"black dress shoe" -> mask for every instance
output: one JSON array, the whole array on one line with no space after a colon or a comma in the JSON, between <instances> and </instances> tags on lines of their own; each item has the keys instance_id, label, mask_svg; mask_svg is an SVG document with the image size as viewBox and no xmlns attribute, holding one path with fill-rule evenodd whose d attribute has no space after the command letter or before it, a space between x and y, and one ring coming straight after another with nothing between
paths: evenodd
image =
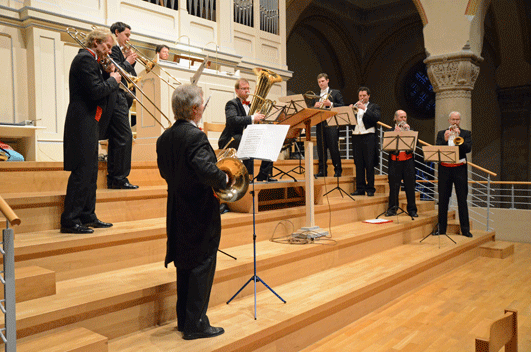
<instances>
[{"instance_id":1,"label":"black dress shoe","mask_svg":"<svg viewBox=\"0 0 531 352\"><path fill-rule=\"evenodd\" d=\"M357 190L353 192L352 191L351 195L356 196L365 195L365 192L360 190Z\"/></svg>"},{"instance_id":2,"label":"black dress shoe","mask_svg":"<svg viewBox=\"0 0 531 352\"><path fill-rule=\"evenodd\" d=\"M397 215L396 210L387 210L385 214L385 216L389 217L391 216L395 216Z\"/></svg>"},{"instance_id":3,"label":"black dress shoe","mask_svg":"<svg viewBox=\"0 0 531 352\"><path fill-rule=\"evenodd\" d=\"M108 188L113 189L138 189L139 187L140 186L130 184L130 183L126 181L124 182L114 182L111 184L109 185L108 183Z\"/></svg>"},{"instance_id":4,"label":"black dress shoe","mask_svg":"<svg viewBox=\"0 0 531 352\"><path fill-rule=\"evenodd\" d=\"M410 217L418 217L417 211L412 211L408 213Z\"/></svg>"},{"instance_id":5,"label":"black dress shoe","mask_svg":"<svg viewBox=\"0 0 531 352\"><path fill-rule=\"evenodd\" d=\"M370 197L374 196L375 192L373 191L367 191L367 196Z\"/></svg>"},{"instance_id":6,"label":"black dress shoe","mask_svg":"<svg viewBox=\"0 0 531 352\"><path fill-rule=\"evenodd\" d=\"M229 212L230 210L228 206L229 205L225 203L221 203L220 206L220 214L223 214Z\"/></svg>"},{"instance_id":7,"label":"black dress shoe","mask_svg":"<svg viewBox=\"0 0 531 352\"><path fill-rule=\"evenodd\" d=\"M88 223L83 224L83 226L87 227L98 228L108 228L113 226L113 224L111 223L102 222L101 220L97 219L95 221Z\"/></svg>"},{"instance_id":8,"label":"black dress shoe","mask_svg":"<svg viewBox=\"0 0 531 352\"><path fill-rule=\"evenodd\" d=\"M466 237L469 237L470 238L474 236L469 232L464 232L462 235Z\"/></svg>"},{"instance_id":9,"label":"black dress shoe","mask_svg":"<svg viewBox=\"0 0 531 352\"><path fill-rule=\"evenodd\" d=\"M318 172L316 175L315 173L315 177L326 177L327 175L327 174L322 172Z\"/></svg>"},{"instance_id":10,"label":"black dress shoe","mask_svg":"<svg viewBox=\"0 0 531 352\"><path fill-rule=\"evenodd\" d=\"M95 231L83 225L77 224L72 227L61 227L60 232L63 233L81 234L85 234L92 233Z\"/></svg>"},{"instance_id":11,"label":"black dress shoe","mask_svg":"<svg viewBox=\"0 0 531 352\"><path fill-rule=\"evenodd\" d=\"M341 171L339 172L335 172L334 177L341 177L342 172Z\"/></svg>"},{"instance_id":12,"label":"black dress shoe","mask_svg":"<svg viewBox=\"0 0 531 352\"><path fill-rule=\"evenodd\" d=\"M271 177L263 178L261 178L257 177L257 181L264 182L277 182L278 180Z\"/></svg>"},{"instance_id":13,"label":"black dress shoe","mask_svg":"<svg viewBox=\"0 0 531 352\"><path fill-rule=\"evenodd\" d=\"M208 338L218 336L224 333L225 332L223 328L219 327L215 327L209 326L206 330L199 332L184 332L183 335L183 339L188 340L190 340L202 338Z\"/></svg>"}]
</instances>

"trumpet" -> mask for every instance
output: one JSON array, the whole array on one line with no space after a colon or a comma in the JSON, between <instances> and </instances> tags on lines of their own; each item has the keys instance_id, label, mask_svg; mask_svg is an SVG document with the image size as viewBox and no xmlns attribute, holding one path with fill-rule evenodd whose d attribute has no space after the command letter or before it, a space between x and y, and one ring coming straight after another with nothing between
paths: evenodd
<instances>
[{"instance_id":1,"label":"trumpet","mask_svg":"<svg viewBox=\"0 0 531 352\"><path fill-rule=\"evenodd\" d=\"M403 120L397 125L401 132L402 131L410 131L410 128L406 121Z\"/></svg>"},{"instance_id":2,"label":"trumpet","mask_svg":"<svg viewBox=\"0 0 531 352\"><path fill-rule=\"evenodd\" d=\"M143 65L145 68L146 74L152 71L152 70L158 63L157 56L151 60L145 57L142 53L137 47L127 41L124 45L124 50L127 51L127 50L136 52L137 56L136 61ZM159 68L180 85L183 84L178 79L174 77L167 71L159 65ZM169 86L173 89L177 88L169 82L153 71L153 72L158 78Z\"/></svg>"},{"instance_id":3,"label":"trumpet","mask_svg":"<svg viewBox=\"0 0 531 352\"><path fill-rule=\"evenodd\" d=\"M357 103L353 105L352 108L354 115L358 115L357 114L359 110L358 105L357 107Z\"/></svg>"},{"instance_id":4,"label":"trumpet","mask_svg":"<svg viewBox=\"0 0 531 352\"><path fill-rule=\"evenodd\" d=\"M464 143L464 139L463 138L459 136L458 127L456 124L454 124L450 126L449 127L450 134L449 139L453 139L454 145L459 146L463 144Z\"/></svg>"},{"instance_id":5,"label":"trumpet","mask_svg":"<svg viewBox=\"0 0 531 352\"><path fill-rule=\"evenodd\" d=\"M141 79L140 77L134 77L128 73L122 68L108 55L102 59L101 62L102 67L105 71L109 71L112 66L110 65L114 65L114 69L118 71L122 77L127 83L127 85L120 81L120 87L134 98L153 118L162 128L166 129L160 121L155 116L152 112L148 110L145 106L136 96L132 91L133 86L154 106L169 123L170 127L172 124L168 118L140 88L137 84ZM83 42L86 36L85 34L78 31L74 28L68 28L66 30L67 34L79 44L83 49L88 49Z\"/></svg>"}]
</instances>

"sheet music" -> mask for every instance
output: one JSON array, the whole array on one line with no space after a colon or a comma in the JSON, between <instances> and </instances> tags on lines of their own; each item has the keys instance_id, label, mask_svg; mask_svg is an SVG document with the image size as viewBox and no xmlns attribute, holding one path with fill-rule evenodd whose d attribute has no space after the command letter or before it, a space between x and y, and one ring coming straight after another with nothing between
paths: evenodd
<instances>
[{"instance_id":1,"label":"sheet music","mask_svg":"<svg viewBox=\"0 0 531 352\"><path fill-rule=\"evenodd\" d=\"M286 136L290 126L289 125L257 124L248 125L244 131L242 137L236 156L241 159L253 158L263 160L276 161L283 145Z\"/></svg>"}]
</instances>

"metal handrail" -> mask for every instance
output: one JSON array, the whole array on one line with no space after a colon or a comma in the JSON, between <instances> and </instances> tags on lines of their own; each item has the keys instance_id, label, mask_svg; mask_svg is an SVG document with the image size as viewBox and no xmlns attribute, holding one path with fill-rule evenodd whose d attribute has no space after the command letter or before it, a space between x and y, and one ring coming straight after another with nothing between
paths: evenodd
<instances>
[{"instance_id":1,"label":"metal handrail","mask_svg":"<svg viewBox=\"0 0 531 352\"><path fill-rule=\"evenodd\" d=\"M21 220L0 195L0 211L6 218L6 229L2 230L3 237L0 251L3 257L3 270L0 274L0 283L4 285L4 299L0 301L0 309L4 315L5 319L4 328L0 329L0 337L4 343L6 352L16 352L16 310L15 287L14 258L14 230L10 228L10 224L16 225L20 225Z\"/></svg>"}]
</instances>

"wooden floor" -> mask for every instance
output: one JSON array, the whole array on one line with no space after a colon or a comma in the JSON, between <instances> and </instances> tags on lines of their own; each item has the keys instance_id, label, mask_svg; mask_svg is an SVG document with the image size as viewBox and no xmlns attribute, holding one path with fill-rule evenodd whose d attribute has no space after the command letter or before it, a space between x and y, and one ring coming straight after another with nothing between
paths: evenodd
<instances>
[{"instance_id":1,"label":"wooden floor","mask_svg":"<svg viewBox=\"0 0 531 352\"><path fill-rule=\"evenodd\" d=\"M503 243L495 242L495 232L472 228L473 238L460 237L455 212L449 212L449 234L457 243L452 243L448 238L431 236L420 242L435 226L437 218L434 202L417 201L420 217L414 220L405 215L389 218L394 222L378 225L364 223L388 209L388 187L385 179L379 178L375 197L356 196L354 201L335 192L315 205L315 223L331 233L332 237L303 245L273 242L269 239L285 236L306 225L305 207L286 204L261 209L256 215L257 259L258 276L287 301L286 305L261 283L257 284L255 321L255 299L252 282L227 306L226 301L253 275L253 214L232 212L223 215L221 248L239 259L234 260L220 253L208 313L213 325L225 327L227 333L212 339L185 341L175 328L175 269L162 266L165 249L165 189L154 163L135 164L130 181L141 186L140 191L98 189L97 210L103 220L114 223L114 227L86 235L60 234L57 221L62 210L66 175L57 165L31 163L23 167L3 169L18 180L26 180L25 193L6 193L6 199L23 217L24 224L15 230L15 249L17 289L17 332L20 351L35 351L34 346L50 346L49 351L64 352L62 345L81 346L77 351L103 352L162 351L348 351L469 351L475 337L485 335L491 319L499 317L505 308L516 308L519 312L521 346L529 347L529 269L530 247L518 244L515 255ZM339 182L350 192L356 179L348 172ZM323 192L335 185L336 179L327 179ZM484 258L480 255L497 255L501 252L507 259ZM495 288L492 283L502 283L504 288ZM401 194L400 201L404 208L405 195ZM298 193L278 193L298 197Z\"/></svg>"},{"instance_id":2,"label":"wooden floor","mask_svg":"<svg viewBox=\"0 0 531 352\"><path fill-rule=\"evenodd\" d=\"M424 286L392 302L303 350L304 352L331 351L350 351L363 352L396 351L421 352L474 351L474 342L476 337L487 337L488 326L493 320L501 317L505 309L509 308L518 310L519 351L531 351L531 244L516 243L514 256L502 260L484 257L480 257L452 271Z\"/></svg>"}]
</instances>

